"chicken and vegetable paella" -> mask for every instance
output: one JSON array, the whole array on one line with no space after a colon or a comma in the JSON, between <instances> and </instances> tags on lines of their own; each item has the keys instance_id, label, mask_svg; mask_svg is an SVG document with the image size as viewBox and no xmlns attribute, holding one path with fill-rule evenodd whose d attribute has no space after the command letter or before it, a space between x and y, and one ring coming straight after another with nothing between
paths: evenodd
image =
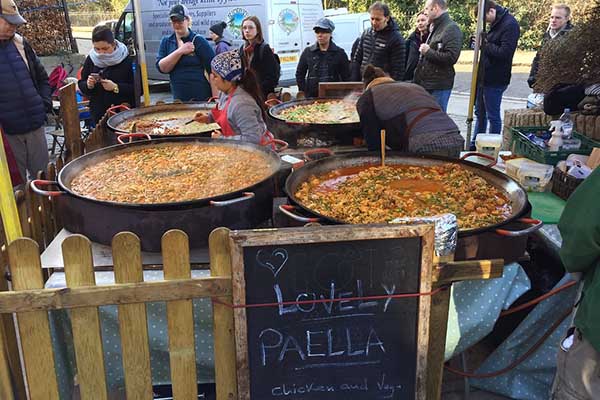
<instances>
[{"instance_id":1,"label":"chicken and vegetable paella","mask_svg":"<svg viewBox=\"0 0 600 400\"><path fill-rule=\"evenodd\" d=\"M322 215L348 223L384 223L399 217L418 217L431 216L444 213L452 213L456 215L460 229L472 229L499 223L510 217L512 210L511 203L503 191L490 184L483 178L456 164L449 163L432 166L416 166L404 165L351 167L339 169L320 176L313 176L301 185L295 194L296 198L306 207Z\"/></svg>"},{"instance_id":2,"label":"chicken and vegetable paella","mask_svg":"<svg viewBox=\"0 0 600 400\"><path fill-rule=\"evenodd\" d=\"M233 147L195 144L183 145L159 145L122 153L85 168L71 181L71 190L79 195L99 200L122 203L145 204L168 203L196 200L234 192L259 182L272 174L272 167L266 157L259 153Z\"/></svg>"},{"instance_id":3,"label":"chicken and vegetable paella","mask_svg":"<svg viewBox=\"0 0 600 400\"><path fill-rule=\"evenodd\" d=\"M301 104L284 109L279 112L278 117L284 119L289 122L323 124L352 123L359 123L359 116L357 111L355 102L340 100L334 100L330 101L319 101L309 104Z\"/></svg>"}]
</instances>

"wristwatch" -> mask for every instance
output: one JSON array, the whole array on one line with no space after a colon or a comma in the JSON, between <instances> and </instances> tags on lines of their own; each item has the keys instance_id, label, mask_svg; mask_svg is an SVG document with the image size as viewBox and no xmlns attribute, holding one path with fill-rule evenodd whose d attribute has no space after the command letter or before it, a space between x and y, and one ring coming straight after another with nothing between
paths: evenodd
<instances>
[{"instance_id":1,"label":"wristwatch","mask_svg":"<svg viewBox=\"0 0 600 400\"><path fill-rule=\"evenodd\" d=\"M114 93L117 94L119 93L119 88L117 84L115 84L115 86L113 90Z\"/></svg>"}]
</instances>

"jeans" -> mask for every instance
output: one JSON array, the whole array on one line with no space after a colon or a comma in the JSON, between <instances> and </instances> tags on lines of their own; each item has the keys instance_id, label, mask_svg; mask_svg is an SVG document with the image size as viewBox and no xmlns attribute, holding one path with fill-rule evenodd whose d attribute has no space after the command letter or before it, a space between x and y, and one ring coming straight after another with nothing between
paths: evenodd
<instances>
[{"instance_id":1,"label":"jeans","mask_svg":"<svg viewBox=\"0 0 600 400\"><path fill-rule=\"evenodd\" d=\"M436 100L444 112L447 112L447 108L452 89L447 89L443 90L430 90L429 92Z\"/></svg>"},{"instance_id":2,"label":"jeans","mask_svg":"<svg viewBox=\"0 0 600 400\"><path fill-rule=\"evenodd\" d=\"M472 138L472 143L474 143L477 133L487 133L487 122L489 119L490 125L489 133L494 133L501 134L502 132L501 106L502 96L507 87L508 86L493 87L485 86L478 89L475 106L476 121L474 134Z\"/></svg>"}]
</instances>

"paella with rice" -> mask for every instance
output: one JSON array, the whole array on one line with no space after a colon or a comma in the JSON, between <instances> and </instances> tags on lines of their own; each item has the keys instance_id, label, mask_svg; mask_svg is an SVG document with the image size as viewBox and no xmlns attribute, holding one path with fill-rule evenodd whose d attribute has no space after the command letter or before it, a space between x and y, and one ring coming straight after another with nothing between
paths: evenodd
<instances>
[{"instance_id":1,"label":"paella with rice","mask_svg":"<svg viewBox=\"0 0 600 400\"><path fill-rule=\"evenodd\" d=\"M352 123L358 123L360 119L357 111L355 102L340 100L334 100L330 101L316 101L310 104L303 104L297 105L281 110L277 116L289 122L323 124Z\"/></svg>"},{"instance_id":2,"label":"paella with rice","mask_svg":"<svg viewBox=\"0 0 600 400\"><path fill-rule=\"evenodd\" d=\"M424 217L447 213L452 213L456 215L460 229L474 229L502 222L510 217L512 210L510 201L505 193L481 177L457 164L447 163L433 166L417 166L405 165L367 166L344 168L329 172L320 176L313 176L301 184L295 195L302 205L324 216L352 224L375 223L385 223L399 217Z\"/></svg>"},{"instance_id":3,"label":"paella with rice","mask_svg":"<svg viewBox=\"0 0 600 400\"><path fill-rule=\"evenodd\" d=\"M121 153L83 169L71 182L71 190L76 194L97 200L133 204L151 204L189 201L217 196L237 191L261 181L272 174L272 167L266 157L259 153L232 147L195 144L161 145Z\"/></svg>"}]
</instances>

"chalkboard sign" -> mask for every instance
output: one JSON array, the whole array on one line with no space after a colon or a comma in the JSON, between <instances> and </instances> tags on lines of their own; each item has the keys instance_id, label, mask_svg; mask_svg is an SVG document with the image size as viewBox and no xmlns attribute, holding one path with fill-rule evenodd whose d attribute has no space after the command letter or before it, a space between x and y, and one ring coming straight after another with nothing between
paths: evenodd
<instances>
[{"instance_id":1,"label":"chalkboard sign","mask_svg":"<svg viewBox=\"0 0 600 400\"><path fill-rule=\"evenodd\" d=\"M262 231L240 231L231 233L235 304L246 304L245 308L236 308L236 347L238 367L238 392L241 398L256 400L279 399L424 399L427 328L430 300L429 296L402 298L389 297L404 293L430 292L433 249L433 227L429 225L410 226L366 226L338 226Z\"/></svg>"}]
</instances>

